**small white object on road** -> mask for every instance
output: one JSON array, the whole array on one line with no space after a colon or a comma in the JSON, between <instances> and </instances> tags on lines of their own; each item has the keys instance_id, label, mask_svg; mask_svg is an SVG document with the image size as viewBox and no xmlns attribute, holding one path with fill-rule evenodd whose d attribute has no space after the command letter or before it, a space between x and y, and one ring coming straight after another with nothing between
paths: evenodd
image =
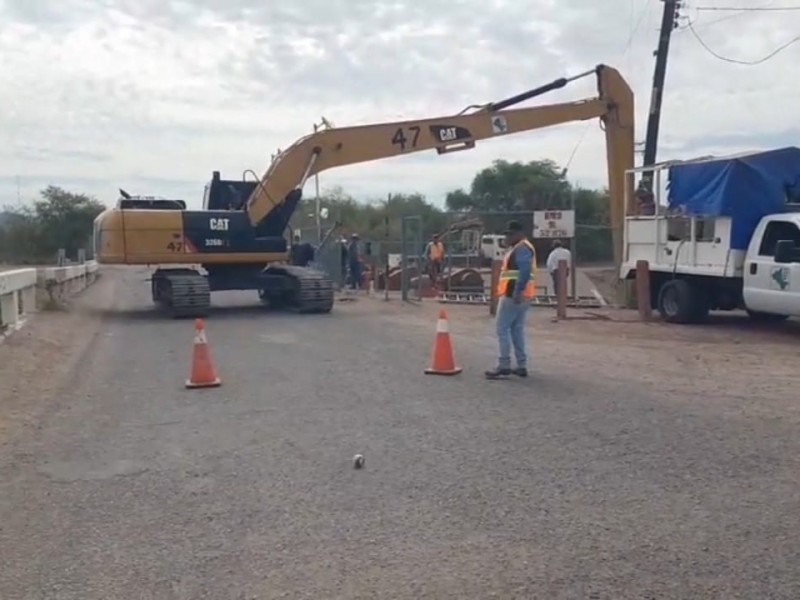
<instances>
[{"instance_id":1,"label":"small white object on road","mask_svg":"<svg viewBox=\"0 0 800 600\"><path fill-rule=\"evenodd\" d=\"M356 454L353 459L353 464L355 469L360 469L364 467L365 461L364 457L360 454Z\"/></svg>"}]
</instances>

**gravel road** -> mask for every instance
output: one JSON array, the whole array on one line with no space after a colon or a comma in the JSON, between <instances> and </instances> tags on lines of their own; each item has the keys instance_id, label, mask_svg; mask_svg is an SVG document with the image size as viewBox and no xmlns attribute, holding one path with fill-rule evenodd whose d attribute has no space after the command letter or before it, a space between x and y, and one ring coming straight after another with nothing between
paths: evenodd
<instances>
[{"instance_id":1,"label":"gravel road","mask_svg":"<svg viewBox=\"0 0 800 600\"><path fill-rule=\"evenodd\" d=\"M529 381L486 382L480 372L494 360L491 324L480 309L453 306L450 316L457 358L466 371L456 379L424 376L438 308L369 300L338 304L330 316L269 315L254 306L252 294L219 295L206 332L224 385L214 390L183 390L191 352L192 322L160 320L151 313L146 272L111 270L66 312L43 314L0 347L0 563L0 597L4 600L476 598L564 599L795 599L800 597L800 439L796 388L797 336L711 328L701 344L686 329L637 324L582 321L550 324L550 312L537 312L531 322L536 371ZM365 454L366 468L357 472L350 464L354 453Z\"/></svg>"}]
</instances>

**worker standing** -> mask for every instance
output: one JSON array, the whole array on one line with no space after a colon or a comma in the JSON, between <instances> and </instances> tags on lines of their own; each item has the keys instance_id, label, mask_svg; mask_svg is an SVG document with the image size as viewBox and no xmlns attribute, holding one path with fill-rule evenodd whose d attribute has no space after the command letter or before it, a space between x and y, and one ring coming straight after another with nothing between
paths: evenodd
<instances>
[{"instance_id":1,"label":"worker standing","mask_svg":"<svg viewBox=\"0 0 800 600\"><path fill-rule=\"evenodd\" d=\"M552 242L552 248L547 258L546 267L551 277L554 291L554 295L558 296L558 270L560 261L565 260L567 264L567 277L569 277L572 259L570 250L564 247L559 239Z\"/></svg>"},{"instance_id":2,"label":"worker standing","mask_svg":"<svg viewBox=\"0 0 800 600\"><path fill-rule=\"evenodd\" d=\"M534 246L526 239L521 222L510 221L505 232L507 251L503 259L496 291L498 300L496 318L496 329L499 345L499 359L497 368L484 372L487 379L496 379L513 374L527 378L527 357L525 347L525 319L532 299L535 295L535 281L536 255ZM511 348L513 344L517 367L511 370Z\"/></svg>"},{"instance_id":3,"label":"worker standing","mask_svg":"<svg viewBox=\"0 0 800 600\"><path fill-rule=\"evenodd\" d=\"M291 263L292 265L305 267L309 265L314 259L316 251L315 247L311 244L307 242L301 244L301 239L299 235L295 234L293 243L290 251Z\"/></svg>"},{"instance_id":4,"label":"worker standing","mask_svg":"<svg viewBox=\"0 0 800 600\"><path fill-rule=\"evenodd\" d=\"M347 282L348 256L348 242L346 237L342 236L339 243L340 247L340 257L341 279L341 285L343 289L346 286Z\"/></svg>"},{"instance_id":5,"label":"worker standing","mask_svg":"<svg viewBox=\"0 0 800 600\"><path fill-rule=\"evenodd\" d=\"M351 277L351 289L356 290L360 288L361 278L361 266L360 257L359 238L358 234L353 233L347 250Z\"/></svg>"},{"instance_id":6,"label":"worker standing","mask_svg":"<svg viewBox=\"0 0 800 600\"><path fill-rule=\"evenodd\" d=\"M445 252L444 245L440 240L438 234L434 234L427 246L426 251L426 256L428 263L428 273L432 284L436 284L441 274L442 270Z\"/></svg>"}]
</instances>

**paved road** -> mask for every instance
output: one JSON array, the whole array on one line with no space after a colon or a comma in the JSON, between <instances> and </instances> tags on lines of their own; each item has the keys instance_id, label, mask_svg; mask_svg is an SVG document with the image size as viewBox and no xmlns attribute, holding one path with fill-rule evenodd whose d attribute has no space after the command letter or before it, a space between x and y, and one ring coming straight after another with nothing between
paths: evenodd
<instances>
[{"instance_id":1,"label":"paved road","mask_svg":"<svg viewBox=\"0 0 800 600\"><path fill-rule=\"evenodd\" d=\"M217 390L185 391L192 323L153 319L141 272L113 280L114 305L67 385L47 401L48 409L3 449L0 471L0 598L72 600L311 598L315 599L396 598L756 599L800 597L798 558L800 436L791 422L710 417L685 403L674 404L634 380L596 381L543 354L533 382L484 382L479 373L493 353L494 340L473 334L455 339L465 372L459 379L422 376L433 332L432 311L422 308L389 309L380 317L377 302L341 303L331 316L277 316L250 309L216 311L207 329L224 385ZM356 451L366 455L367 469L355 472L349 461ZM251 294L220 297L227 306L252 302Z\"/></svg>"}]
</instances>

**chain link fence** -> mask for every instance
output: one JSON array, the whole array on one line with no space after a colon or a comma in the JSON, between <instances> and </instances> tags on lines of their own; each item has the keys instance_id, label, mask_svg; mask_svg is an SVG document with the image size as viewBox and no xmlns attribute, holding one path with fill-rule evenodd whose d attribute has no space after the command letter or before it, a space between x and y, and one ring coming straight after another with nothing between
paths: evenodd
<instances>
[{"instance_id":1,"label":"chain link fence","mask_svg":"<svg viewBox=\"0 0 800 600\"><path fill-rule=\"evenodd\" d=\"M316 227L293 228L301 243L311 243L316 249L313 266L325 272L339 287L349 285L349 262L346 252L351 233L360 233L362 272L373 278L376 290L384 290L387 285L390 291L401 292L403 297L423 297L434 287L426 250L432 236L437 233L445 248L445 255L439 275L439 287L452 292L489 293L491 261L502 259L505 253L504 234L509 221L518 221L536 249L538 268L543 269L552 246L552 239L532 239L534 211L497 212L438 212L427 215L409 215L388 219L384 225L363 233L353 231L345 224L324 231L322 244L318 243ZM607 224L576 222L574 240L562 240L565 246L572 249L574 265L586 273L604 296L615 283L611 229ZM541 292L549 293L546 285Z\"/></svg>"}]
</instances>

